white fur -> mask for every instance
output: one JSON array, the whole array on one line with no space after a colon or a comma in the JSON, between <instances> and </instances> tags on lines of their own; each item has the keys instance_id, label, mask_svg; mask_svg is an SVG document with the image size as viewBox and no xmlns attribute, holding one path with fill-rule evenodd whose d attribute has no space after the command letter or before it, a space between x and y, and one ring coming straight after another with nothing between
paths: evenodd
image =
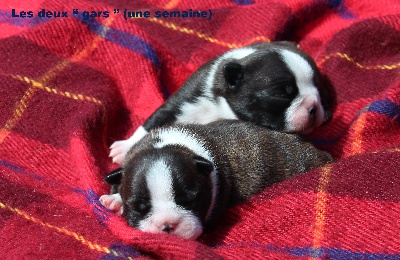
<instances>
[{"instance_id":1,"label":"white fur","mask_svg":"<svg viewBox=\"0 0 400 260\"><path fill-rule=\"evenodd\" d=\"M287 110L285 115L286 119L286 130L292 132L301 132L305 133L310 131L314 127L322 124L324 118L324 114L320 99L319 93L313 82L314 71L308 62L304 58L297 54L288 50L279 50L280 53L284 61L295 77L299 92L298 97L293 100L291 105ZM315 125L310 125L309 112L312 106L317 106L317 112Z\"/></svg>"},{"instance_id":2,"label":"white fur","mask_svg":"<svg viewBox=\"0 0 400 260\"><path fill-rule=\"evenodd\" d=\"M156 148L160 148L164 147L168 145L179 145L183 146L187 148L196 154L208 160L214 164L214 171L210 175L212 186L211 194L212 196L209 208L206 216L206 220L208 220L212 213L214 207L217 194L217 187L218 183L217 172L214 162L214 158L210 151L208 151L203 141L186 131L172 127L161 131L157 132L157 137L161 140L153 146Z\"/></svg>"},{"instance_id":3,"label":"white fur","mask_svg":"<svg viewBox=\"0 0 400 260\"><path fill-rule=\"evenodd\" d=\"M211 153L207 150L204 142L198 138L197 138L192 134L185 130L179 128L171 127L170 128L166 128L156 132L157 133L151 133L156 135L155 138L158 138L160 141L154 144L154 148L160 148L164 147L168 145L180 145L186 147L193 152L198 155L212 162L214 161Z\"/></svg>"},{"instance_id":4,"label":"white fur","mask_svg":"<svg viewBox=\"0 0 400 260\"><path fill-rule=\"evenodd\" d=\"M228 104L225 98L221 97L214 101L207 97L199 97L195 103L191 103L187 102L180 107L181 113L177 117L177 123L192 123L205 124L216 121L222 119L237 119L237 117L232 110Z\"/></svg>"},{"instance_id":5,"label":"white fur","mask_svg":"<svg viewBox=\"0 0 400 260\"><path fill-rule=\"evenodd\" d=\"M198 98L196 102L192 103L188 102L184 104L180 107L181 113L177 117L177 123L196 123L205 124L222 119L237 119L236 115L228 104L225 98L219 96L216 100L212 92L215 76L219 66L223 60L230 59L234 59L238 60L242 59L256 51L254 48L244 47L245 48L236 49L228 52L220 56L211 66L205 81L206 83L204 89L204 96Z\"/></svg>"},{"instance_id":6,"label":"white fur","mask_svg":"<svg viewBox=\"0 0 400 260\"><path fill-rule=\"evenodd\" d=\"M180 108L181 114L177 115L177 123L199 123L204 124L221 119L237 119L237 117L224 98L220 97L216 100L211 91L214 83L215 74L218 69L218 67L222 61L230 58L239 60L257 51L253 48L246 47L237 49L227 52L218 58L211 67L208 75L206 79L206 85L204 89L205 97L199 97L195 103L186 102ZM115 142L111 145L110 157L112 157L114 163L121 164L124 159L126 154L132 146L147 134L147 132L141 125L129 139Z\"/></svg>"},{"instance_id":7,"label":"white fur","mask_svg":"<svg viewBox=\"0 0 400 260\"><path fill-rule=\"evenodd\" d=\"M112 144L110 148L111 148L110 154L109 156L113 158L113 162L116 163L121 164L122 162L125 158L126 154L134 144L144 137L148 132L141 126L140 126L129 139L120 141L117 141Z\"/></svg>"},{"instance_id":8,"label":"white fur","mask_svg":"<svg viewBox=\"0 0 400 260\"><path fill-rule=\"evenodd\" d=\"M151 200L152 208L147 218L139 222L139 229L143 231L154 233L164 233L163 228L167 225L172 226L171 234L190 239L196 239L203 231L200 220L191 212L184 209L176 204L174 200L174 192L171 171L166 163L162 160L157 160L152 166L146 176L146 179L150 194Z\"/></svg>"},{"instance_id":9,"label":"white fur","mask_svg":"<svg viewBox=\"0 0 400 260\"><path fill-rule=\"evenodd\" d=\"M202 232L202 228L200 220L191 212L180 207L174 202L174 194L170 169L164 161L160 160L153 163L146 177L147 184L151 195L152 210L147 218L139 222L139 229L147 232L156 233L163 233L162 229L165 224L176 226L171 233L189 239L196 239ZM170 145L183 145L196 154L214 163L213 155L207 150L203 141L189 133L178 128L171 127L150 133L160 140L159 142L154 144L154 148L161 148ZM100 201L106 208L116 211L122 215L122 200L119 193L111 195L105 195L101 196ZM209 219L214 208L217 194L217 171L216 169L209 174L212 185L211 195L212 197L206 216L206 220ZM116 203L120 206L118 208L113 205Z\"/></svg>"},{"instance_id":10,"label":"white fur","mask_svg":"<svg viewBox=\"0 0 400 260\"><path fill-rule=\"evenodd\" d=\"M304 87L303 91L313 91L313 78L314 72L310 65L309 64L303 57L298 54L288 50L284 49L279 51L282 56L283 59L286 64L295 76L296 80L296 83L303 87Z\"/></svg>"}]
</instances>

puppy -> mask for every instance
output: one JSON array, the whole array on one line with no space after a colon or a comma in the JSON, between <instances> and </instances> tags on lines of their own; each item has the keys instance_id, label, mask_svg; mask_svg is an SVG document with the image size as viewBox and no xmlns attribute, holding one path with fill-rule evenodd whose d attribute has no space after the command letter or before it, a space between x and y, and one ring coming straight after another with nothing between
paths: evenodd
<instances>
[{"instance_id":1,"label":"puppy","mask_svg":"<svg viewBox=\"0 0 400 260\"><path fill-rule=\"evenodd\" d=\"M225 209L252 196L272 184L289 178L298 173L304 173L312 168L321 166L332 161L331 155L319 150L296 135L270 130L245 121L235 120L224 120L202 125L189 124L158 128L152 131L132 147L122 165L122 173L108 179L109 183L119 185L117 194L101 196L100 200L104 206L118 212L127 220L129 225L146 232L171 234L190 239L196 239L207 228L212 227Z\"/></svg>"},{"instance_id":2,"label":"puppy","mask_svg":"<svg viewBox=\"0 0 400 260\"><path fill-rule=\"evenodd\" d=\"M294 133L307 133L331 118L329 99L325 96L326 88L322 83L321 76L314 61L305 53L289 42L272 42L270 43L259 43L232 50L204 64L184 83L182 87L148 118L143 125L139 127L129 139L115 142L111 146L110 156L115 163L121 164L127 152L133 144L139 140L152 129L166 124L179 123L191 123L204 124L221 119L238 119L252 122L261 126L280 131Z\"/></svg>"}]
</instances>

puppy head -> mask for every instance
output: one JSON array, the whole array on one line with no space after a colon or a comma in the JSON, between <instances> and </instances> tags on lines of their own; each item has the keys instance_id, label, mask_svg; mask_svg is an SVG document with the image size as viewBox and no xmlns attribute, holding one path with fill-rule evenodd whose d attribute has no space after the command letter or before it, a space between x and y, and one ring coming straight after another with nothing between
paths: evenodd
<instances>
[{"instance_id":1,"label":"puppy head","mask_svg":"<svg viewBox=\"0 0 400 260\"><path fill-rule=\"evenodd\" d=\"M123 203L123 217L127 219L129 225L146 232L171 234L190 239L196 239L203 232L203 226L209 215L213 205L212 182L210 178L214 168L211 162L189 153L183 154L165 146L165 148L155 149L150 152L145 152L132 159L132 163L127 163L121 182L120 191Z\"/></svg>"},{"instance_id":2,"label":"puppy head","mask_svg":"<svg viewBox=\"0 0 400 260\"><path fill-rule=\"evenodd\" d=\"M248 121L277 130L296 133L307 133L329 119L331 115L325 101L321 97L319 89L323 88L320 74L313 60L305 53L292 44L286 43L264 43L250 46L254 51L243 57L235 58L234 52L221 64L220 79L218 91L223 91L228 103L240 119Z\"/></svg>"}]
</instances>

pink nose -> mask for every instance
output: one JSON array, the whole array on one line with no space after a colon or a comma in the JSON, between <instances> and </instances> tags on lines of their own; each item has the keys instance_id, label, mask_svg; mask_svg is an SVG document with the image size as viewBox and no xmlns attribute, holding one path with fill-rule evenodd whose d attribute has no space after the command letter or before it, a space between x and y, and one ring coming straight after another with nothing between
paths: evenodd
<instances>
[{"instance_id":1,"label":"pink nose","mask_svg":"<svg viewBox=\"0 0 400 260\"><path fill-rule=\"evenodd\" d=\"M318 103L313 96L307 96L302 102L302 104L301 104L306 111L308 111L310 119L315 120L318 112Z\"/></svg>"}]
</instances>

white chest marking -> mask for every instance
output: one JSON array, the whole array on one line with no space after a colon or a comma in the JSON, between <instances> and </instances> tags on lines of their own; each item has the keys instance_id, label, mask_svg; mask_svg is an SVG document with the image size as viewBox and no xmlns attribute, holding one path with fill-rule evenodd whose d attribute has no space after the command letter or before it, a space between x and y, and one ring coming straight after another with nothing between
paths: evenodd
<instances>
[{"instance_id":1,"label":"white chest marking","mask_svg":"<svg viewBox=\"0 0 400 260\"><path fill-rule=\"evenodd\" d=\"M222 119L237 119L237 117L230 107L225 98L219 97L214 101L207 97L200 97L196 102L192 103L186 103L182 105L180 109L181 113L177 117L177 123L192 123L205 124L216 121Z\"/></svg>"}]
</instances>

